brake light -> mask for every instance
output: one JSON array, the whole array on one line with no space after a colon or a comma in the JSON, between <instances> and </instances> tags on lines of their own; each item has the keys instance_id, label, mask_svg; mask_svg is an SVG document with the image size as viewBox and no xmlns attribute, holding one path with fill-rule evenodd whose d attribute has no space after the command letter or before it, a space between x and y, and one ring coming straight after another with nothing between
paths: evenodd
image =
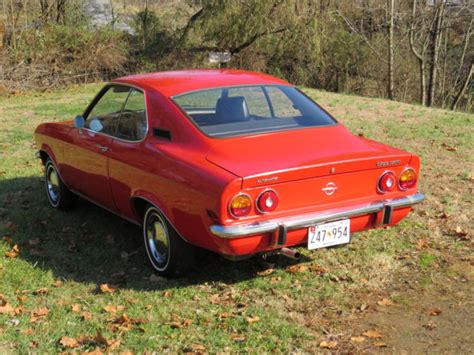
<instances>
[{"instance_id":1,"label":"brake light","mask_svg":"<svg viewBox=\"0 0 474 355\"><path fill-rule=\"evenodd\" d=\"M417 175L414 169L410 168L406 168L401 174L399 180L399 185L400 189L405 190L412 188L416 185L417 181Z\"/></svg>"},{"instance_id":2,"label":"brake light","mask_svg":"<svg viewBox=\"0 0 474 355\"><path fill-rule=\"evenodd\" d=\"M229 206L229 210L232 216L239 218L248 215L251 210L252 206L252 202L249 196L245 194L239 194L235 196L234 196L230 202Z\"/></svg>"},{"instance_id":3,"label":"brake light","mask_svg":"<svg viewBox=\"0 0 474 355\"><path fill-rule=\"evenodd\" d=\"M377 187L379 192L384 193L393 191L396 187L397 179L394 173L389 171L390 172L384 172L379 178Z\"/></svg>"},{"instance_id":4,"label":"brake light","mask_svg":"<svg viewBox=\"0 0 474 355\"><path fill-rule=\"evenodd\" d=\"M270 212L276 209L277 206L279 201L278 196L275 191L271 190L265 190L258 196L256 201L257 207L260 212L265 213Z\"/></svg>"}]
</instances>

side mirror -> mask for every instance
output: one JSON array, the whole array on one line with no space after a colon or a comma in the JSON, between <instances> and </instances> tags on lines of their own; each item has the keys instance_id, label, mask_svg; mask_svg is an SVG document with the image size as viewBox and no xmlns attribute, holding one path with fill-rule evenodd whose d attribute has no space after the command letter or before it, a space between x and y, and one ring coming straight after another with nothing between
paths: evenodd
<instances>
[{"instance_id":1,"label":"side mirror","mask_svg":"<svg viewBox=\"0 0 474 355\"><path fill-rule=\"evenodd\" d=\"M82 130L84 128L85 124L85 119L81 116L79 115L74 118L74 127L79 128L77 129Z\"/></svg>"}]
</instances>

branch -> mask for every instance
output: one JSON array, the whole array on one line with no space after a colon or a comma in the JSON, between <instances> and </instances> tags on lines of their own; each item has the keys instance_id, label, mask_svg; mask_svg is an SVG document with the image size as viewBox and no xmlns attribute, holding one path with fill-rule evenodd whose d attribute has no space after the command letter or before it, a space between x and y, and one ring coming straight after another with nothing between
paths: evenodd
<instances>
[{"instance_id":1,"label":"branch","mask_svg":"<svg viewBox=\"0 0 474 355\"><path fill-rule=\"evenodd\" d=\"M350 28L352 32L356 34L364 40L368 46L373 52L382 62L387 63L387 60L379 54L377 50L373 47L367 37L360 33L350 21L337 9L336 8L335 13L338 15L343 19Z\"/></svg>"}]
</instances>

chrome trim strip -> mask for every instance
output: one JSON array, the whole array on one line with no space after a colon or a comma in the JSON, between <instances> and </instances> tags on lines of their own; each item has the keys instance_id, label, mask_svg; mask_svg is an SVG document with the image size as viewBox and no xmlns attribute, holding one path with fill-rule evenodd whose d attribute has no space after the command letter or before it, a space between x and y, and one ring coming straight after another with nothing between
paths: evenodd
<instances>
[{"instance_id":1,"label":"chrome trim strip","mask_svg":"<svg viewBox=\"0 0 474 355\"><path fill-rule=\"evenodd\" d=\"M342 208L330 210L287 218L282 218L251 223L225 226L219 225L211 225L210 232L215 235L222 238L235 238L276 231L280 225L284 225L289 230L299 229L308 227L312 225L334 221L340 219L355 217L380 212L387 206L391 206L395 209L412 206L421 202L425 199L425 195L420 193L395 199L388 199L362 205L357 205L346 208Z\"/></svg>"}]
</instances>

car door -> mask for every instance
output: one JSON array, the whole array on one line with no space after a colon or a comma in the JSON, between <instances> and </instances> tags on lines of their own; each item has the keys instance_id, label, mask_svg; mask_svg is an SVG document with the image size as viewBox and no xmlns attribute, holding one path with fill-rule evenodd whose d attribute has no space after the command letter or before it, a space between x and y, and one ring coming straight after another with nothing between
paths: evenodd
<instances>
[{"instance_id":1,"label":"car door","mask_svg":"<svg viewBox=\"0 0 474 355\"><path fill-rule=\"evenodd\" d=\"M148 122L145 99L144 93L140 90L132 88L126 102L118 123L117 132L116 136L113 140L111 148L109 152L109 180L115 202L119 213L125 216L132 217L130 198L133 187L139 185L139 180L143 181L146 177L144 173L146 166L146 157L143 157L145 140L148 130Z\"/></svg>"},{"instance_id":2,"label":"car door","mask_svg":"<svg viewBox=\"0 0 474 355\"><path fill-rule=\"evenodd\" d=\"M85 121L85 128L74 133L74 143L65 150L65 157L74 173L67 179L73 188L86 197L111 210L116 210L109 183L108 172L108 159L113 137L117 134L118 121L131 88L121 85L112 85L105 88L93 102L84 115Z\"/></svg>"}]
</instances>

